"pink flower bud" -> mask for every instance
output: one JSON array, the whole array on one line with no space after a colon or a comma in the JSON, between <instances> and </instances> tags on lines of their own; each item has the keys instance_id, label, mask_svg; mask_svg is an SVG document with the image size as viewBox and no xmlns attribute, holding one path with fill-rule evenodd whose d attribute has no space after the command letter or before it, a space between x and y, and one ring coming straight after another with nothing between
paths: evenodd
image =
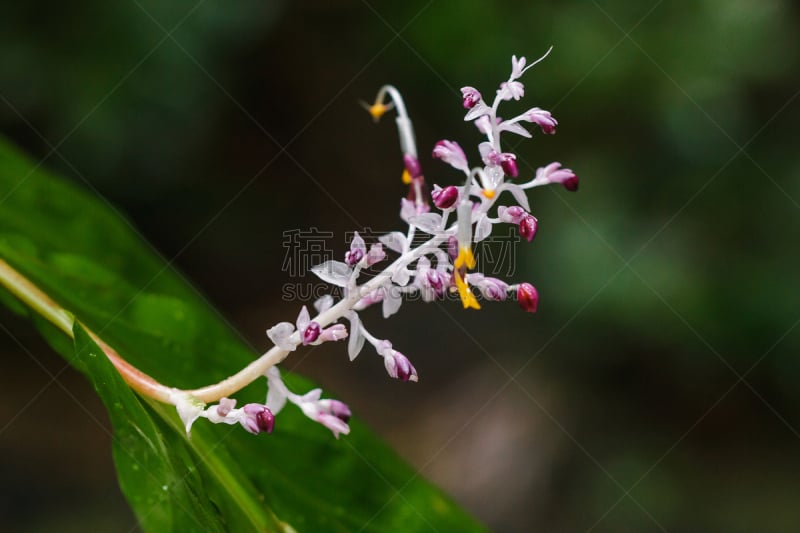
<instances>
[{"instance_id":1,"label":"pink flower bud","mask_svg":"<svg viewBox=\"0 0 800 533\"><path fill-rule=\"evenodd\" d=\"M579 183L579 179L577 175L572 175L574 176L570 177L563 181L563 185L568 191L574 192L578 190Z\"/></svg>"},{"instance_id":2,"label":"pink flower bud","mask_svg":"<svg viewBox=\"0 0 800 533\"><path fill-rule=\"evenodd\" d=\"M532 241L536 234L538 226L538 222L536 218L530 214L526 214L519 222L519 234L529 242Z\"/></svg>"},{"instance_id":3,"label":"pink flower bud","mask_svg":"<svg viewBox=\"0 0 800 533\"><path fill-rule=\"evenodd\" d=\"M538 168L533 183L536 185L542 185L550 183L561 183L568 191L576 191L578 188L578 177L571 169L561 168L560 162L554 162L544 167Z\"/></svg>"},{"instance_id":4,"label":"pink flower bud","mask_svg":"<svg viewBox=\"0 0 800 533\"><path fill-rule=\"evenodd\" d=\"M447 243L447 252L451 260L455 261L459 254L459 249L457 237L453 236L449 236Z\"/></svg>"},{"instance_id":5,"label":"pink flower bud","mask_svg":"<svg viewBox=\"0 0 800 533\"><path fill-rule=\"evenodd\" d=\"M248 404L243 407L244 416L240 419L240 423L249 433L257 434L262 432L271 433L274 427L275 418L272 412L264 405L254 404Z\"/></svg>"},{"instance_id":6,"label":"pink flower bud","mask_svg":"<svg viewBox=\"0 0 800 533\"><path fill-rule=\"evenodd\" d=\"M537 107L531 109L524 114L524 119L532 123L539 125L544 134L554 134L558 124L557 120L553 117L549 111L543 110Z\"/></svg>"},{"instance_id":7,"label":"pink flower bud","mask_svg":"<svg viewBox=\"0 0 800 533\"><path fill-rule=\"evenodd\" d=\"M235 408L236 400L222 397L219 402L216 408L217 414L221 417L226 417L231 410Z\"/></svg>"},{"instance_id":8,"label":"pink flower bud","mask_svg":"<svg viewBox=\"0 0 800 533\"><path fill-rule=\"evenodd\" d=\"M335 341L341 340L347 338L348 334L347 328L342 324L335 324L331 326L322 330L320 334L318 339L322 342Z\"/></svg>"},{"instance_id":9,"label":"pink flower bud","mask_svg":"<svg viewBox=\"0 0 800 533\"><path fill-rule=\"evenodd\" d=\"M446 140L439 140L436 144L432 153L432 156L441 160L449 164L455 168L468 173L469 169L465 154L460 146L457 142Z\"/></svg>"},{"instance_id":10,"label":"pink flower bud","mask_svg":"<svg viewBox=\"0 0 800 533\"><path fill-rule=\"evenodd\" d=\"M516 161L516 155L508 153L504 153L500 155L501 163L501 167L506 175L512 178L516 178L518 175L518 167Z\"/></svg>"},{"instance_id":11,"label":"pink flower bud","mask_svg":"<svg viewBox=\"0 0 800 533\"><path fill-rule=\"evenodd\" d=\"M535 287L528 283L522 283L518 285L517 294L517 299L520 306L525 312L535 313L538 306L538 292Z\"/></svg>"},{"instance_id":12,"label":"pink flower bud","mask_svg":"<svg viewBox=\"0 0 800 533\"><path fill-rule=\"evenodd\" d=\"M357 249L353 249L355 250L350 250L345 253L345 261L349 266L353 266L359 262L363 257L363 251Z\"/></svg>"},{"instance_id":13,"label":"pink flower bud","mask_svg":"<svg viewBox=\"0 0 800 533\"><path fill-rule=\"evenodd\" d=\"M364 296L354 305L354 309L359 310L365 309L373 304L381 302L384 298L384 291L380 288L370 292Z\"/></svg>"},{"instance_id":14,"label":"pink flower bud","mask_svg":"<svg viewBox=\"0 0 800 533\"><path fill-rule=\"evenodd\" d=\"M319 401L319 405L322 410L344 422L348 422L352 415L351 411L348 405L340 401L332 399L324 399Z\"/></svg>"},{"instance_id":15,"label":"pink flower bud","mask_svg":"<svg viewBox=\"0 0 800 533\"><path fill-rule=\"evenodd\" d=\"M354 237L352 238L349 251L345 253L345 263L351 267L357 264L363 257L366 252L366 246L362 237L355 231Z\"/></svg>"},{"instance_id":16,"label":"pink flower bud","mask_svg":"<svg viewBox=\"0 0 800 533\"><path fill-rule=\"evenodd\" d=\"M417 158L409 154L405 154L403 157L405 169L407 170L409 174L412 178L416 178L422 174L420 164Z\"/></svg>"},{"instance_id":17,"label":"pink flower bud","mask_svg":"<svg viewBox=\"0 0 800 533\"><path fill-rule=\"evenodd\" d=\"M312 320L307 326L302 333L302 341L303 345L308 345L314 342L320 337L321 329L318 323Z\"/></svg>"},{"instance_id":18,"label":"pink flower bud","mask_svg":"<svg viewBox=\"0 0 800 533\"><path fill-rule=\"evenodd\" d=\"M427 281L431 288L438 293L441 293L444 287L445 283L442 273L434 269L428 269L426 272L426 277Z\"/></svg>"},{"instance_id":19,"label":"pink flower bud","mask_svg":"<svg viewBox=\"0 0 800 533\"><path fill-rule=\"evenodd\" d=\"M480 92L476 89L472 87L467 86L461 88L461 91L463 99L463 107L466 109L472 109L482 98Z\"/></svg>"},{"instance_id":20,"label":"pink flower bud","mask_svg":"<svg viewBox=\"0 0 800 533\"><path fill-rule=\"evenodd\" d=\"M384 359L385 368L390 377L399 379L405 382L410 381L418 382L418 378L416 370L406 356L392 348L392 344L388 340L384 340L376 344L376 350Z\"/></svg>"},{"instance_id":21,"label":"pink flower bud","mask_svg":"<svg viewBox=\"0 0 800 533\"><path fill-rule=\"evenodd\" d=\"M372 244L366 258L367 266L371 266L377 263L382 261L386 258L386 254L383 249L382 243Z\"/></svg>"},{"instance_id":22,"label":"pink flower bud","mask_svg":"<svg viewBox=\"0 0 800 533\"><path fill-rule=\"evenodd\" d=\"M499 279L491 277L487 277L476 273L469 276L469 283L477 286L483 296L489 300L502 301L506 299L508 295L508 284Z\"/></svg>"},{"instance_id":23,"label":"pink flower bud","mask_svg":"<svg viewBox=\"0 0 800 533\"><path fill-rule=\"evenodd\" d=\"M497 208L497 215L503 222L507 222L509 224L517 224L529 213L516 204L510 207L502 205Z\"/></svg>"},{"instance_id":24,"label":"pink flower bud","mask_svg":"<svg viewBox=\"0 0 800 533\"><path fill-rule=\"evenodd\" d=\"M417 382L418 380L417 372L407 357L395 350L391 350L390 353L384 356L385 367L390 377L399 379L404 382L412 381Z\"/></svg>"},{"instance_id":25,"label":"pink flower bud","mask_svg":"<svg viewBox=\"0 0 800 533\"><path fill-rule=\"evenodd\" d=\"M498 209L498 215L501 221L508 223L518 224L528 213L522 208L518 206L514 206L510 207L500 206Z\"/></svg>"},{"instance_id":26,"label":"pink flower bud","mask_svg":"<svg viewBox=\"0 0 800 533\"><path fill-rule=\"evenodd\" d=\"M437 208L442 209L450 209L457 201L459 196L459 192L457 187L451 185L444 188L435 187L431 194L433 201Z\"/></svg>"}]
</instances>

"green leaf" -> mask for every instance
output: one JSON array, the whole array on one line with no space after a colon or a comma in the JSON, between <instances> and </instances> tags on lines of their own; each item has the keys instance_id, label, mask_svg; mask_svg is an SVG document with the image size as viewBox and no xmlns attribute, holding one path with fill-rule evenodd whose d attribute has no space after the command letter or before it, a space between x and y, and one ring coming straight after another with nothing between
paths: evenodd
<instances>
[{"instance_id":1,"label":"green leaf","mask_svg":"<svg viewBox=\"0 0 800 533\"><path fill-rule=\"evenodd\" d=\"M238 427L197 422L188 439L173 408L139 396L128 387L81 324L92 330L137 368L172 387L191 388L217 381L242 368L256 356L205 301L138 236L130 224L102 200L63 179L48 174L0 139L0 257L77 318L70 338L0 289L0 301L16 312L27 312L45 337L66 359L90 379L107 409L114 429L114 456L121 487L145 531L397 531L476 531L484 529L441 492L419 476L357 420L351 421L352 433L336 441L326 429L289 406L278 416L275 434L252 436ZM239 402L264 401L265 382L258 382L237 394ZM315 386L303 377L285 374L288 385L304 392Z\"/></svg>"}]
</instances>

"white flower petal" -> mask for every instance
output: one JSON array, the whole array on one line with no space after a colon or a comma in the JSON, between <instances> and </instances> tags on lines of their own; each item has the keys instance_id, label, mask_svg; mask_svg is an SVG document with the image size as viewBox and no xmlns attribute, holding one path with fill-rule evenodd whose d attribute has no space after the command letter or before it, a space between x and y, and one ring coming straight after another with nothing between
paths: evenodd
<instances>
[{"instance_id":1,"label":"white flower petal","mask_svg":"<svg viewBox=\"0 0 800 533\"><path fill-rule=\"evenodd\" d=\"M351 312L346 316L350 322L350 334L348 342L348 354L351 361L353 361L358 355L362 349L365 341L365 337L361 332L362 327L361 322L356 312Z\"/></svg>"},{"instance_id":2,"label":"white flower petal","mask_svg":"<svg viewBox=\"0 0 800 533\"><path fill-rule=\"evenodd\" d=\"M436 234L440 232L442 219L441 215L434 213L425 213L408 218L408 223L425 232L431 234Z\"/></svg>"},{"instance_id":3,"label":"white flower petal","mask_svg":"<svg viewBox=\"0 0 800 533\"><path fill-rule=\"evenodd\" d=\"M491 130L491 124L489 116L484 115L475 120L474 124L481 133L486 134Z\"/></svg>"},{"instance_id":4,"label":"white flower petal","mask_svg":"<svg viewBox=\"0 0 800 533\"><path fill-rule=\"evenodd\" d=\"M310 322L310 316L307 308L304 304L296 320L296 324L298 331L303 331Z\"/></svg>"},{"instance_id":5,"label":"white flower petal","mask_svg":"<svg viewBox=\"0 0 800 533\"><path fill-rule=\"evenodd\" d=\"M401 198L401 209L400 213L401 219L407 222L409 219L417 214L417 211L414 203L406 198Z\"/></svg>"},{"instance_id":6,"label":"white flower petal","mask_svg":"<svg viewBox=\"0 0 800 533\"><path fill-rule=\"evenodd\" d=\"M478 219L475 227L474 242L477 243L483 240L491 234L492 224L486 214L482 214Z\"/></svg>"},{"instance_id":7,"label":"white flower petal","mask_svg":"<svg viewBox=\"0 0 800 533\"><path fill-rule=\"evenodd\" d=\"M481 157L485 165L493 164L495 162L490 159L490 155L496 152L493 147L491 143L487 142L481 142L478 147Z\"/></svg>"},{"instance_id":8,"label":"white flower petal","mask_svg":"<svg viewBox=\"0 0 800 533\"><path fill-rule=\"evenodd\" d=\"M290 351L294 351L296 347L295 343L289 340L295 329L294 325L288 322L282 322L277 324L268 330L267 331L267 335L274 344L283 350Z\"/></svg>"},{"instance_id":9,"label":"white flower petal","mask_svg":"<svg viewBox=\"0 0 800 533\"><path fill-rule=\"evenodd\" d=\"M200 417L206 405L187 393L180 393L178 394L172 394L170 400L175 406L180 419L183 423L188 436L190 433L191 427L196 420Z\"/></svg>"},{"instance_id":10,"label":"white flower petal","mask_svg":"<svg viewBox=\"0 0 800 533\"><path fill-rule=\"evenodd\" d=\"M491 110L489 106L482 102L478 102L472 109L470 109L467 113L464 118L465 121L470 121L482 116L489 114Z\"/></svg>"},{"instance_id":11,"label":"white flower petal","mask_svg":"<svg viewBox=\"0 0 800 533\"><path fill-rule=\"evenodd\" d=\"M319 265L314 266L310 270L324 281L337 286L344 287L346 286L352 273L352 269L345 263L338 261L329 260Z\"/></svg>"},{"instance_id":12,"label":"white flower petal","mask_svg":"<svg viewBox=\"0 0 800 533\"><path fill-rule=\"evenodd\" d=\"M320 413L316 416L315 421L321 424L328 429L331 430L335 438L338 439L340 434L348 435L350 432L350 428L348 424L338 417L325 413Z\"/></svg>"},{"instance_id":13,"label":"white flower petal","mask_svg":"<svg viewBox=\"0 0 800 533\"><path fill-rule=\"evenodd\" d=\"M401 267L396 270L391 279L395 283L401 286L404 286L408 284L410 279L410 273L408 269L404 267Z\"/></svg>"},{"instance_id":14,"label":"white flower petal","mask_svg":"<svg viewBox=\"0 0 800 533\"><path fill-rule=\"evenodd\" d=\"M499 131L507 131L511 133L514 133L527 138L531 138L533 136L526 129L517 123L510 123L502 122L499 126Z\"/></svg>"},{"instance_id":15,"label":"white flower petal","mask_svg":"<svg viewBox=\"0 0 800 533\"><path fill-rule=\"evenodd\" d=\"M402 303L402 298L398 288L391 286L385 287L385 294L382 306L383 317L386 318L396 313L399 309Z\"/></svg>"},{"instance_id":16,"label":"white flower petal","mask_svg":"<svg viewBox=\"0 0 800 533\"><path fill-rule=\"evenodd\" d=\"M332 296L327 294L317 299L313 304L318 313L321 313L333 306L334 300Z\"/></svg>"},{"instance_id":17,"label":"white flower petal","mask_svg":"<svg viewBox=\"0 0 800 533\"><path fill-rule=\"evenodd\" d=\"M439 249L437 249L433 252L435 256L437 264L436 269L439 271L445 271L450 264L450 260L448 255L446 251Z\"/></svg>"},{"instance_id":18,"label":"white flower petal","mask_svg":"<svg viewBox=\"0 0 800 533\"><path fill-rule=\"evenodd\" d=\"M287 399L286 394L277 387L270 386L267 393L266 406L275 416L282 410L286 403Z\"/></svg>"},{"instance_id":19,"label":"white flower petal","mask_svg":"<svg viewBox=\"0 0 800 533\"><path fill-rule=\"evenodd\" d=\"M523 189L518 185L509 183L505 183L504 189L508 190L513 196L520 206L527 211L530 212L530 208L528 199L524 189Z\"/></svg>"},{"instance_id":20,"label":"white flower petal","mask_svg":"<svg viewBox=\"0 0 800 533\"><path fill-rule=\"evenodd\" d=\"M353 250L359 250L363 253L367 252L366 251L366 246L365 242L362 237L357 233L359 232L355 232L351 242L350 249Z\"/></svg>"},{"instance_id":21,"label":"white flower petal","mask_svg":"<svg viewBox=\"0 0 800 533\"><path fill-rule=\"evenodd\" d=\"M322 388L316 388L300 396L293 397L289 399L298 406L302 404L314 404L320 400L322 392ZM317 408L317 406L315 405L312 407Z\"/></svg>"},{"instance_id":22,"label":"white flower petal","mask_svg":"<svg viewBox=\"0 0 800 533\"><path fill-rule=\"evenodd\" d=\"M482 171L477 174L483 188L493 190L499 187L504 181L504 177L505 175L502 169L499 165L490 165L485 167Z\"/></svg>"},{"instance_id":23,"label":"white flower petal","mask_svg":"<svg viewBox=\"0 0 800 533\"><path fill-rule=\"evenodd\" d=\"M379 237L379 241L392 251L399 253L403 253L407 245L407 240L405 235L400 232L395 231Z\"/></svg>"},{"instance_id":24,"label":"white flower petal","mask_svg":"<svg viewBox=\"0 0 800 533\"><path fill-rule=\"evenodd\" d=\"M516 79L520 77L524 71L526 63L526 58L523 56L518 59L516 55L512 55L512 71L511 78Z\"/></svg>"}]
</instances>

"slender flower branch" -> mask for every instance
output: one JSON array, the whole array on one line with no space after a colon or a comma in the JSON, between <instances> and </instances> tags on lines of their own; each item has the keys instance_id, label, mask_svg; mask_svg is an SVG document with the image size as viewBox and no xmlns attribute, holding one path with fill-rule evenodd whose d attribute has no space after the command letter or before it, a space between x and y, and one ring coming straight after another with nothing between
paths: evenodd
<instances>
[{"instance_id":1,"label":"slender flower branch","mask_svg":"<svg viewBox=\"0 0 800 533\"><path fill-rule=\"evenodd\" d=\"M64 333L69 337L73 339L73 329L75 318L71 313L64 309L45 293L6 262L0 258L0 284L21 301ZM172 389L161 384L150 376L142 372L123 359L116 351L89 329L85 328L90 335L117 369L125 381L135 390L141 394L168 403Z\"/></svg>"},{"instance_id":2,"label":"slender flower branch","mask_svg":"<svg viewBox=\"0 0 800 533\"><path fill-rule=\"evenodd\" d=\"M312 320L323 327L333 323L346 316L361 299L391 280L396 270L417 259L431 247L440 245L446 238L439 236L430 239L424 244L403 254L381 273L356 289L343 299L325 311L318 314ZM272 367L283 361L291 352L287 350L283 350L275 346L237 373L215 384L184 392L203 402L213 402L235 393L264 375ZM300 342L300 336L299 332L294 332L290 338L290 342Z\"/></svg>"},{"instance_id":3,"label":"slender flower branch","mask_svg":"<svg viewBox=\"0 0 800 533\"><path fill-rule=\"evenodd\" d=\"M237 373L217 383L190 390L183 390L165 385L131 365L103 340L84 325L91 337L99 345L126 382L138 393L164 403L174 403L174 398L181 395L189 396L201 402L208 403L215 402L230 396L265 375L269 369L283 361L291 352L274 346ZM75 317L5 261L0 258L0 283L20 300L72 339ZM382 273L359 287L335 305L314 317L313 321L324 327L344 317L362 297L376 289L391 279L396 269L420 257L427 247L437 246L443 241L443 237L434 237L421 246L403 254ZM301 343L299 332L292 334L292 340Z\"/></svg>"}]
</instances>

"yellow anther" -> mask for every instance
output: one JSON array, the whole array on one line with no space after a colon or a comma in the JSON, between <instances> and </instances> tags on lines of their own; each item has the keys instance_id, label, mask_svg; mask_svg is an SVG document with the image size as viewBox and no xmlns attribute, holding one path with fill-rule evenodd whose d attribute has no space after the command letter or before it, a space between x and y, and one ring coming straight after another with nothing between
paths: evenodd
<instances>
[{"instance_id":1,"label":"yellow anther","mask_svg":"<svg viewBox=\"0 0 800 533\"><path fill-rule=\"evenodd\" d=\"M382 103L376 103L368 107L368 111L373 118L374 122L378 122L382 115L386 113L390 108Z\"/></svg>"},{"instance_id":2,"label":"yellow anther","mask_svg":"<svg viewBox=\"0 0 800 533\"><path fill-rule=\"evenodd\" d=\"M412 179L410 174L407 169L404 169L403 173L401 178L403 183L407 185L411 183Z\"/></svg>"},{"instance_id":3,"label":"yellow anther","mask_svg":"<svg viewBox=\"0 0 800 533\"><path fill-rule=\"evenodd\" d=\"M459 253L454 263L455 269L457 270L466 266L466 268L470 269L474 268L476 263L473 252L469 246L462 246L459 251Z\"/></svg>"},{"instance_id":4,"label":"yellow anther","mask_svg":"<svg viewBox=\"0 0 800 533\"><path fill-rule=\"evenodd\" d=\"M497 191L488 189L483 189L482 192L484 196L488 199L493 199Z\"/></svg>"},{"instance_id":5,"label":"yellow anther","mask_svg":"<svg viewBox=\"0 0 800 533\"><path fill-rule=\"evenodd\" d=\"M455 281L457 289L463 305L463 309L471 308L476 309L480 309L480 305L466 282L461 276L460 272L456 268L455 273Z\"/></svg>"}]
</instances>

